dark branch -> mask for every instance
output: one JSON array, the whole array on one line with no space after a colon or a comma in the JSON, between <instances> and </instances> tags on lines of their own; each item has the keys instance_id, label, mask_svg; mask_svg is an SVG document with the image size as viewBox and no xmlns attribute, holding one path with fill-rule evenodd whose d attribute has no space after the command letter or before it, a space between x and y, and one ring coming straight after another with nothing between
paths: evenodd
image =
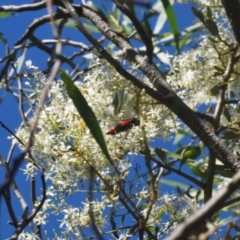
<instances>
[{"instance_id":1,"label":"dark branch","mask_svg":"<svg viewBox=\"0 0 240 240\"><path fill-rule=\"evenodd\" d=\"M126 58L130 61L136 62L139 66L140 70L146 75L157 90L157 95L153 89L146 88L146 92L161 103L163 103L174 113L188 126L195 132L200 139L209 149L215 158L218 158L223 164L237 172L240 168L240 162L237 157L224 146L219 140L215 134L202 119L181 100L162 76L157 68L154 64L149 63L148 59L140 56L128 42L111 28L101 18L97 13L82 5L82 8L78 9L78 13L92 21L105 36L116 44L116 45L123 50ZM73 18L78 28L96 48L105 59L124 77L129 80L135 85L142 89L143 87L135 77L123 69L122 68L119 62L112 58L94 38L88 33L84 27L79 25L79 17L72 15Z\"/></svg>"},{"instance_id":2,"label":"dark branch","mask_svg":"<svg viewBox=\"0 0 240 240\"><path fill-rule=\"evenodd\" d=\"M146 53L149 59L149 61L151 61L153 54L153 44L151 38L151 33L146 33L146 32L139 21L136 17L130 10L126 8L122 2L123 1L115 0L114 1L114 2L119 9L131 20L137 32L140 36L142 40L146 47Z\"/></svg>"},{"instance_id":3,"label":"dark branch","mask_svg":"<svg viewBox=\"0 0 240 240\"><path fill-rule=\"evenodd\" d=\"M234 34L239 46L240 46L240 30L239 26L240 20L240 4L239 0L230 0L232 1L226 0L222 0L222 3L224 7L228 18L232 27Z\"/></svg>"},{"instance_id":4,"label":"dark branch","mask_svg":"<svg viewBox=\"0 0 240 240\"><path fill-rule=\"evenodd\" d=\"M217 211L218 211L224 201L235 191L239 188L240 180L240 172L238 172L234 177L231 183L217 194L210 199L203 207L183 222L180 224L178 226L174 231L166 240L178 240L187 239L188 235L188 233L192 231L191 230L196 228L198 224L203 222L209 218L211 216Z\"/></svg>"}]
</instances>

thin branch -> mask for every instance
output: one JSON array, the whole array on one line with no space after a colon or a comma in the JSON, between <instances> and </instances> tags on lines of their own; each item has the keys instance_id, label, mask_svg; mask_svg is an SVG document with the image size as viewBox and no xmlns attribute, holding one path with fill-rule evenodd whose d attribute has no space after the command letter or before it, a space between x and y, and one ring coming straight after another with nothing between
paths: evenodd
<instances>
[{"instance_id":1,"label":"thin branch","mask_svg":"<svg viewBox=\"0 0 240 240\"><path fill-rule=\"evenodd\" d=\"M3 193L4 199L6 203L8 211L12 221L11 224L16 227L18 223L17 218L13 209L11 201L10 186L6 187ZM6 163L0 155L0 159L1 163L5 169L6 174L4 182L9 181L8 178L12 182L11 176L10 173L7 162Z\"/></svg>"},{"instance_id":2,"label":"thin branch","mask_svg":"<svg viewBox=\"0 0 240 240\"><path fill-rule=\"evenodd\" d=\"M93 230L96 234L98 238L98 239L103 240L103 239L102 235L97 226L93 210L94 207L93 204L94 199L93 194L93 185L95 173L95 171L93 167L90 167L89 176L89 192L88 196L89 200L89 213Z\"/></svg>"},{"instance_id":3,"label":"thin branch","mask_svg":"<svg viewBox=\"0 0 240 240\"><path fill-rule=\"evenodd\" d=\"M240 100L224 100L224 104L238 104L240 101Z\"/></svg>"},{"instance_id":4,"label":"thin branch","mask_svg":"<svg viewBox=\"0 0 240 240\"><path fill-rule=\"evenodd\" d=\"M239 11L240 13L240 4L239 0L230 0L232 1L226 0L222 0L222 3L224 7L228 18L233 30L234 34L239 46L240 46L240 27L239 29L240 16Z\"/></svg>"},{"instance_id":5,"label":"thin branch","mask_svg":"<svg viewBox=\"0 0 240 240\"><path fill-rule=\"evenodd\" d=\"M30 43L26 43L18 45L17 45L14 47L15 49L30 48L34 46L40 46L40 45L44 46L50 44L56 44L58 41L54 39L50 39L38 40L36 37L35 40ZM63 45L67 45L78 48L81 48L87 51L89 51L89 46L81 42L78 42L67 39L60 39L60 41Z\"/></svg>"},{"instance_id":6,"label":"thin branch","mask_svg":"<svg viewBox=\"0 0 240 240\"><path fill-rule=\"evenodd\" d=\"M69 58L61 54L61 55L58 56L62 63L67 63L71 68L75 68L76 65L71 61L71 58ZM48 47L43 43L43 44L36 45L39 49L45 52L51 56L53 52L53 50L52 49ZM33 43L33 45L36 41L37 43L41 42L41 41L37 39L34 35L30 35L32 36L29 36L29 38ZM15 46L15 48L17 48L22 46L24 45L18 45L20 46ZM54 44L58 43L57 42L56 40L51 40L54 41ZM30 43L29 45L31 45ZM48 70L47 72L49 72Z\"/></svg>"},{"instance_id":7,"label":"thin branch","mask_svg":"<svg viewBox=\"0 0 240 240\"><path fill-rule=\"evenodd\" d=\"M239 172L234 175L233 179L228 186L221 190L215 195L198 211L192 215L187 219L183 222L178 225L178 226L173 232L166 240L178 240L187 239L188 235L189 232L196 227L200 223L206 220L215 213L226 199L235 191L239 188L240 180L240 172Z\"/></svg>"},{"instance_id":8,"label":"thin branch","mask_svg":"<svg viewBox=\"0 0 240 240\"><path fill-rule=\"evenodd\" d=\"M125 7L123 2L118 0L114 0L114 2L119 9L130 19L134 26L136 30L146 47L146 51L147 57L148 57L150 62L151 62L153 54L153 45L150 34L152 33L146 33L146 32L139 21L136 17L129 9Z\"/></svg>"},{"instance_id":9,"label":"thin branch","mask_svg":"<svg viewBox=\"0 0 240 240\"><path fill-rule=\"evenodd\" d=\"M206 203L212 196L213 186L215 174L215 165L216 159L210 154L208 161L208 165L206 173L206 180L204 190L204 203Z\"/></svg>"},{"instance_id":10,"label":"thin branch","mask_svg":"<svg viewBox=\"0 0 240 240\"><path fill-rule=\"evenodd\" d=\"M22 122L23 120L24 124L27 124L27 120L24 113L24 109L23 98L25 94L24 94L22 86L22 79L20 75L18 74L16 69L13 63L11 64L14 71L16 75L18 84L19 98L18 96L19 111L22 118Z\"/></svg>"},{"instance_id":11,"label":"thin branch","mask_svg":"<svg viewBox=\"0 0 240 240\"><path fill-rule=\"evenodd\" d=\"M220 206L218 210L220 210L226 207L231 205L240 201L240 196L237 197L232 199L225 202Z\"/></svg>"},{"instance_id":12,"label":"thin branch","mask_svg":"<svg viewBox=\"0 0 240 240\"><path fill-rule=\"evenodd\" d=\"M110 221L112 229L111 232L116 239L119 239L119 236L117 232L119 230L116 228L116 224L114 220L114 209L113 211L114 206L112 206L110 217Z\"/></svg>"},{"instance_id":13,"label":"thin branch","mask_svg":"<svg viewBox=\"0 0 240 240\"><path fill-rule=\"evenodd\" d=\"M195 184L203 189L204 189L205 185L204 183L183 172L182 172L179 170L177 170L167 165L166 165L152 157L151 156L152 161L154 161L158 166L168 170L177 174L181 176Z\"/></svg>"},{"instance_id":14,"label":"thin branch","mask_svg":"<svg viewBox=\"0 0 240 240\"><path fill-rule=\"evenodd\" d=\"M19 156L20 157L15 158L13 165L10 172L13 178L15 174L26 154L30 149L33 144L35 131L36 130L40 114L45 100L47 96L48 91L50 88L60 67L61 63L61 62L58 57L61 53L62 46L60 42L60 40L56 45L56 56L57 58L53 67L51 73L45 86L41 93L39 104L36 113L33 123L29 138L27 143L25 146L25 148ZM0 196L2 195L5 188L9 186L10 180L8 180L8 181L4 183L2 187L0 189ZM55 38L60 39L57 33L58 32L54 30ZM34 164L37 166L36 162ZM44 174L42 177L44 178Z\"/></svg>"},{"instance_id":15,"label":"thin branch","mask_svg":"<svg viewBox=\"0 0 240 240\"><path fill-rule=\"evenodd\" d=\"M49 23L49 19L52 18L55 20L61 19L65 17L66 19L67 15L67 14L61 11L60 12L49 14L46 15L34 20L27 28L26 32L23 35L15 44L15 46L17 46L23 44L24 41L30 38L31 35L33 35L34 31L44 24L47 23Z\"/></svg>"},{"instance_id":16,"label":"thin branch","mask_svg":"<svg viewBox=\"0 0 240 240\"><path fill-rule=\"evenodd\" d=\"M41 1L41 2L33 4L26 4L18 5L20 6L14 5L0 6L0 11L9 12L20 12L31 11L43 9L45 6L45 1Z\"/></svg>"},{"instance_id":17,"label":"thin branch","mask_svg":"<svg viewBox=\"0 0 240 240\"><path fill-rule=\"evenodd\" d=\"M28 217L27 218L27 214L24 218L23 217L21 223L19 223L17 228L16 229L14 233L9 239L9 240L13 240L17 239L19 235L29 223L31 223L38 212L39 212L43 205L46 199L46 183L44 175L44 173L41 169L40 173L41 173L42 191L42 197L40 203L36 206L34 206L34 210L32 214Z\"/></svg>"},{"instance_id":18,"label":"thin branch","mask_svg":"<svg viewBox=\"0 0 240 240\"><path fill-rule=\"evenodd\" d=\"M13 136L17 139L19 143L23 146L26 145L21 141L22 140L18 138L2 121L0 121L0 125L4 128Z\"/></svg>"},{"instance_id":19,"label":"thin branch","mask_svg":"<svg viewBox=\"0 0 240 240\"><path fill-rule=\"evenodd\" d=\"M235 46L228 61L227 67L226 68L222 77L222 83L220 87L220 92L217 105L216 106L213 118L213 124L215 131L219 128L220 120L220 118L223 112L225 105L225 95L227 88L227 84L226 84L229 80L233 71L234 66L237 61L235 57L236 51L238 50L237 46Z\"/></svg>"}]
</instances>

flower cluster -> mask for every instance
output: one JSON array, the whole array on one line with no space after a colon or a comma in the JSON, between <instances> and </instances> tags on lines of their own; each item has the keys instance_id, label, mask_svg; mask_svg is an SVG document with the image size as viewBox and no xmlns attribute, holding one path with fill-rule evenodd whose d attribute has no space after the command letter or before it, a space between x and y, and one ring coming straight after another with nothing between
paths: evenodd
<instances>
[{"instance_id":1,"label":"flower cluster","mask_svg":"<svg viewBox=\"0 0 240 240\"><path fill-rule=\"evenodd\" d=\"M97 59L95 66L84 75L81 81L75 83L82 93L95 114L103 133L122 120L132 118L140 119L140 126L134 126L115 135L104 135L113 163L110 164L92 136L84 121L78 113L61 80L54 82L50 89L39 119L34 139L34 144L30 149L31 155L39 165L45 169L46 179L51 183L47 193L49 197L35 219L36 223L45 224L50 214L58 214L61 222L60 227L66 228L63 234L72 234L77 238L82 235L82 230L91 227L91 215L93 213L96 227L100 229L107 227L111 213L110 209L114 208L115 213L125 217L125 201L146 217L148 213L149 199L152 191L147 182L149 172L139 174L140 170L132 165L133 155L139 154L145 147L146 142L158 137L169 139L178 129L180 124L176 118L169 110L146 94L144 90L140 90L121 76L114 68L103 60ZM219 22L218 27L221 39L207 36L203 36L202 41L199 47L182 54L173 60L172 68L167 80L183 100L197 111L203 103L216 105L218 95L213 90L219 88L231 54L230 50L234 43L232 36L226 29L226 22L220 10L213 13L213 19ZM148 226L163 226L161 218L167 211L176 214L168 218L167 227L169 231L176 222L181 221L189 215L189 208L183 204L180 208L180 200L172 196L164 195L153 204L151 213L148 217ZM31 81L26 85L32 88L34 94L29 95L29 102L37 108L41 91L47 82L47 78L35 67L28 61L26 65L29 70L34 69L32 74L26 72L25 76ZM88 185L91 178L95 185L90 194L96 194L93 202L81 201L80 206L73 206L65 202L66 196L76 195L80 193L87 199L89 190ZM28 124L18 130L17 135L23 142L28 142L29 133L35 116L33 113L33 118L29 119ZM128 98L122 105L120 111L115 111L113 101L118 91L124 91ZM240 67L238 62L235 70L228 81L234 88L236 97ZM134 67L126 66L129 72L137 76L139 80L152 87L148 80L137 71ZM28 158L29 162L24 170L26 175L32 175L34 166ZM125 239L129 232L123 232L119 239ZM140 210L140 206L146 207Z\"/></svg>"},{"instance_id":2,"label":"flower cluster","mask_svg":"<svg viewBox=\"0 0 240 240\"><path fill-rule=\"evenodd\" d=\"M217 23L217 27L219 32L219 38L206 34L202 36L200 46L194 49L188 51L174 58L173 61L171 71L167 78L168 81L188 105L198 111L199 106L203 104L207 105L210 104L216 104L218 97L218 91L223 81L223 75L228 66L228 63L231 56L233 46L235 42L234 37L227 26L228 24L224 11L221 8L212 12L212 20ZM230 89L228 93L233 90L236 91L236 86L239 86L239 62L235 67L228 82Z\"/></svg>"},{"instance_id":3,"label":"flower cluster","mask_svg":"<svg viewBox=\"0 0 240 240\"><path fill-rule=\"evenodd\" d=\"M89 209L84 208L65 206L58 207L56 202L68 196L86 191L87 183L93 166L96 172L96 185L104 203L109 207L115 205L119 198L119 182L127 179L132 167L130 155L139 154L140 150L145 149L144 136L148 141L158 136L168 139L177 129L178 123L168 110L146 94L138 89L116 72L114 68L107 63L101 60L101 66L90 71L83 77L83 81L75 83L82 93L95 114L98 120L103 133L107 131L119 121L133 117L141 119L140 126L136 126L114 135L105 135L107 146L116 168L113 169L95 141L85 123L75 108L65 89L64 83L60 79L52 85L38 121L38 126L34 138L34 144L31 148L31 154L37 163L45 169L46 179L51 181L51 187L48 191L49 198L55 202L54 206L47 201L35 220L37 222L45 223L50 210L63 209L62 214L64 215L61 226L66 226L70 232L74 232L75 226L90 227ZM47 81L37 68L33 66L28 62L27 66L34 69L34 73L25 73L29 80L28 87L32 87L34 92L29 98L30 103L38 107L40 93ZM130 99L124 103L119 113L114 115L113 99L118 90L124 90ZM24 143L28 140L30 129L35 116L33 115L28 124L18 130L17 135ZM104 207L97 211L97 218L100 226L104 226L105 222L103 213ZM24 170L26 175L33 174L33 166L29 158L29 162ZM149 85L147 79L143 77L138 78ZM138 74L136 70L130 68L131 74ZM126 154L130 154L126 159Z\"/></svg>"}]
</instances>

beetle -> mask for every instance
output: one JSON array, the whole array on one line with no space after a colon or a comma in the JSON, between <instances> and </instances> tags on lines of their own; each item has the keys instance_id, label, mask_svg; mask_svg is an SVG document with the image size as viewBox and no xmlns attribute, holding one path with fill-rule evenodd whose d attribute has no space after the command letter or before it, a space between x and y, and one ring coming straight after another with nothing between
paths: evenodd
<instances>
[{"instance_id":1,"label":"beetle","mask_svg":"<svg viewBox=\"0 0 240 240\"><path fill-rule=\"evenodd\" d=\"M126 130L131 129L133 125L138 126L140 125L140 121L136 118L128 118L130 119L126 119L119 122L108 131L105 133L108 135L114 135L120 132L122 132Z\"/></svg>"}]
</instances>

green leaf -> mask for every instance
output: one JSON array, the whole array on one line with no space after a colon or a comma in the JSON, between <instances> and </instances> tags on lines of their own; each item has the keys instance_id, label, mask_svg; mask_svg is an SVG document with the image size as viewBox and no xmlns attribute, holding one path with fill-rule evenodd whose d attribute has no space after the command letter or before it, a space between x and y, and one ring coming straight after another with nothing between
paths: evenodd
<instances>
[{"instance_id":1,"label":"green leaf","mask_svg":"<svg viewBox=\"0 0 240 240\"><path fill-rule=\"evenodd\" d=\"M191 146L187 148L187 151L191 153L190 154L189 158L194 159L196 159L199 155L201 153L201 149L200 146Z\"/></svg>"},{"instance_id":2,"label":"green leaf","mask_svg":"<svg viewBox=\"0 0 240 240\"><path fill-rule=\"evenodd\" d=\"M197 176L202 177L200 178L205 178L205 176L204 172L201 171L199 167L199 166L196 165L196 161L191 159L190 158L187 162L186 160L186 163L192 172L193 173Z\"/></svg>"},{"instance_id":3,"label":"green leaf","mask_svg":"<svg viewBox=\"0 0 240 240\"><path fill-rule=\"evenodd\" d=\"M186 191L187 190L189 189L189 186L181 183L179 181L175 181L161 178L160 181L162 184L165 184L172 187L177 187L181 189Z\"/></svg>"},{"instance_id":4,"label":"green leaf","mask_svg":"<svg viewBox=\"0 0 240 240\"><path fill-rule=\"evenodd\" d=\"M21 53L16 62L16 72L19 73L22 68L23 65L25 61L25 57L28 50L28 48L27 47L23 47L25 48L21 49ZM14 74L15 70L13 69L11 69L10 73L9 71L9 76L13 76L11 75ZM25 42L28 43L28 40Z\"/></svg>"},{"instance_id":5,"label":"green leaf","mask_svg":"<svg viewBox=\"0 0 240 240\"><path fill-rule=\"evenodd\" d=\"M0 12L0 18L3 18L11 16L12 14L8 12Z\"/></svg>"},{"instance_id":6,"label":"green leaf","mask_svg":"<svg viewBox=\"0 0 240 240\"><path fill-rule=\"evenodd\" d=\"M94 113L79 89L74 85L74 83L70 77L64 71L60 70L60 75L63 81L66 85L66 88L69 96L72 100L76 108L84 121L92 134L94 138L107 158L107 159L111 160L102 132L97 119Z\"/></svg>"},{"instance_id":7,"label":"green leaf","mask_svg":"<svg viewBox=\"0 0 240 240\"><path fill-rule=\"evenodd\" d=\"M223 138L222 136L223 139L232 140L238 140L240 137L240 132L235 129L226 129L223 134Z\"/></svg>"},{"instance_id":8,"label":"green leaf","mask_svg":"<svg viewBox=\"0 0 240 240\"><path fill-rule=\"evenodd\" d=\"M159 148L155 148L155 152L158 157L166 164L167 163L166 152L167 151L163 151L163 150Z\"/></svg>"},{"instance_id":9,"label":"green leaf","mask_svg":"<svg viewBox=\"0 0 240 240\"><path fill-rule=\"evenodd\" d=\"M212 112L213 110L213 106L211 106L213 105L209 106L205 112L205 114L208 114Z\"/></svg>"},{"instance_id":10,"label":"green leaf","mask_svg":"<svg viewBox=\"0 0 240 240\"><path fill-rule=\"evenodd\" d=\"M222 74L224 73L224 69L221 68L217 66L212 67L215 68L213 69Z\"/></svg>"},{"instance_id":11,"label":"green leaf","mask_svg":"<svg viewBox=\"0 0 240 240\"><path fill-rule=\"evenodd\" d=\"M210 96L215 96L219 94L219 89L220 91L219 86L216 85L210 89Z\"/></svg>"},{"instance_id":12,"label":"green leaf","mask_svg":"<svg viewBox=\"0 0 240 240\"><path fill-rule=\"evenodd\" d=\"M233 223L234 222L235 222L240 219L238 217L236 214L234 218L234 215L230 215L232 216L223 217L225 218L222 217L220 220L219 222L218 220L218 226L221 227L226 226ZM238 207L233 210L235 210L234 212L239 209L239 205L236 206ZM239 235L239 233L237 235L238 237L234 239L238 239Z\"/></svg>"},{"instance_id":13,"label":"green leaf","mask_svg":"<svg viewBox=\"0 0 240 240\"><path fill-rule=\"evenodd\" d=\"M143 210L148 208L148 205L146 204L141 205L138 209L140 210Z\"/></svg>"},{"instance_id":14,"label":"green leaf","mask_svg":"<svg viewBox=\"0 0 240 240\"><path fill-rule=\"evenodd\" d=\"M175 137L173 144L175 145L181 141L186 135L182 133L178 132L176 136Z\"/></svg>"},{"instance_id":15,"label":"green leaf","mask_svg":"<svg viewBox=\"0 0 240 240\"><path fill-rule=\"evenodd\" d=\"M217 26L215 22L211 19L207 19L205 22L205 25L206 27L212 35L218 37L219 35L219 31Z\"/></svg>"},{"instance_id":16,"label":"green leaf","mask_svg":"<svg viewBox=\"0 0 240 240\"><path fill-rule=\"evenodd\" d=\"M185 164L188 159L196 159L197 157L201 152L201 148L198 146L190 146L186 148L185 147L178 149L177 153L182 154L183 151L185 153L182 156L181 161L180 168Z\"/></svg>"},{"instance_id":17,"label":"green leaf","mask_svg":"<svg viewBox=\"0 0 240 240\"><path fill-rule=\"evenodd\" d=\"M180 155L176 153L168 152L166 153L167 157L174 159L181 159L182 158L181 155Z\"/></svg>"},{"instance_id":18,"label":"green leaf","mask_svg":"<svg viewBox=\"0 0 240 240\"><path fill-rule=\"evenodd\" d=\"M185 46L187 42L190 38L191 37L191 33L187 33L179 42L179 48L180 50Z\"/></svg>"},{"instance_id":19,"label":"green leaf","mask_svg":"<svg viewBox=\"0 0 240 240\"><path fill-rule=\"evenodd\" d=\"M163 207L159 209L161 210L158 211L157 217L156 215L155 220L160 219L161 218L164 213L165 215L166 209Z\"/></svg>"},{"instance_id":20,"label":"green leaf","mask_svg":"<svg viewBox=\"0 0 240 240\"><path fill-rule=\"evenodd\" d=\"M165 11L171 28L172 34L173 34L175 43L178 51L179 53L179 46L178 29L177 22L175 14L172 6L169 1L170 0L162 0L162 1L164 8Z\"/></svg>"},{"instance_id":21,"label":"green leaf","mask_svg":"<svg viewBox=\"0 0 240 240\"><path fill-rule=\"evenodd\" d=\"M192 152L191 151L187 151L183 154L182 161L188 160L186 159L191 158Z\"/></svg>"},{"instance_id":22,"label":"green leaf","mask_svg":"<svg viewBox=\"0 0 240 240\"><path fill-rule=\"evenodd\" d=\"M231 116L227 108L225 106L224 109L223 113L226 118L230 123L231 120Z\"/></svg>"},{"instance_id":23,"label":"green leaf","mask_svg":"<svg viewBox=\"0 0 240 240\"><path fill-rule=\"evenodd\" d=\"M192 9L192 11L194 14L196 16L200 19L202 23L205 23L205 17L203 13L201 13L203 12L194 7L190 8Z\"/></svg>"},{"instance_id":24,"label":"green leaf","mask_svg":"<svg viewBox=\"0 0 240 240\"><path fill-rule=\"evenodd\" d=\"M99 32L98 28L93 25L93 24L89 22L90 23L83 22L85 23L83 23L86 29L90 32L95 33L99 33ZM64 26L72 28L76 28L76 25L74 21L72 20L68 20L68 21ZM61 21L62 20L57 20L56 22L58 25Z\"/></svg>"},{"instance_id":25,"label":"green leaf","mask_svg":"<svg viewBox=\"0 0 240 240\"><path fill-rule=\"evenodd\" d=\"M181 159L185 159L189 158L193 159L197 158L200 153L201 153L201 149L200 146L191 146L187 147L183 147L179 148L176 152L177 154L181 155L184 150L184 153Z\"/></svg>"},{"instance_id":26,"label":"green leaf","mask_svg":"<svg viewBox=\"0 0 240 240\"><path fill-rule=\"evenodd\" d=\"M224 177L229 178L233 178L234 172L228 169L223 165L215 165L215 173L222 175Z\"/></svg>"},{"instance_id":27,"label":"green leaf","mask_svg":"<svg viewBox=\"0 0 240 240\"><path fill-rule=\"evenodd\" d=\"M147 226L147 228L150 232L154 232L155 230L155 226Z\"/></svg>"},{"instance_id":28,"label":"green leaf","mask_svg":"<svg viewBox=\"0 0 240 240\"><path fill-rule=\"evenodd\" d=\"M115 115L119 113L120 112L123 105L123 104L127 103L132 99L132 95L128 93L125 89L119 89L121 90L117 90L116 92L113 100L114 112Z\"/></svg>"},{"instance_id":29,"label":"green leaf","mask_svg":"<svg viewBox=\"0 0 240 240\"><path fill-rule=\"evenodd\" d=\"M207 17L210 19L212 19L212 11L210 7L208 5L207 10Z\"/></svg>"}]
</instances>

